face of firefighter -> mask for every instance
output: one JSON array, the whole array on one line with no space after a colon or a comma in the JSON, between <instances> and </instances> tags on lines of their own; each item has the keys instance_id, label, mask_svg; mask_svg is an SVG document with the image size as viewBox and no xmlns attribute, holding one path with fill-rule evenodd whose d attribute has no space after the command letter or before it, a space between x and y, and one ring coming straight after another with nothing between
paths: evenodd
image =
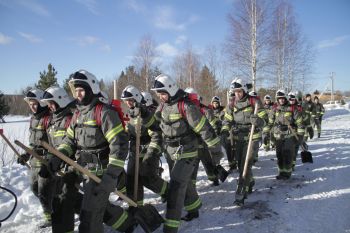
<instances>
[{"instance_id":1,"label":"face of firefighter","mask_svg":"<svg viewBox=\"0 0 350 233\"><path fill-rule=\"evenodd\" d=\"M135 107L135 100L133 99L128 99L124 100L124 103L129 107L127 108L131 108L130 109Z\"/></svg>"},{"instance_id":2,"label":"face of firefighter","mask_svg":"<svg viewBox=\"0 0 350 233\"><path fill-rule=\"evenodd\" d=\"M290 102L289 103L292 105L294 105L296 103L296 99L292 99L288 101Z\"/></svg>"},{"instance_id":3,"label":"face of firefighter","mask_svg":"<svg viewBox=\"0 0 350 233\"><path fill-rule=\"evenodd\" d=\"M55 111L56 113L57 108L56 107L56 103L53 101L47 101L48 109L49 107L50 111L54 113Z\"/></svg>"},{"instance_id":4,"label":"face of firefighter","mask_svg":"<svg viewBox=\"0 0 350 233\"><path fill-rule=\"evenodd\" d=\"M164 92L157 92L157 96L159 97L160 101L165 103L166 102L169 100L169 94Z\"/></svg>"},{"instance_id":5,"label":"face of firefighter","mask_svg":"<svg viewBox=\"0 0 350 233\"><path fill-rule=\"evenodd\" d=\"M265 104L269 105L271 102L271 100L270 99L266 99L265 102Z\"/></svg>"},{"instance_id":6,"label":"face of firefighter","mask_svg":"<svg viewBox=\"0 0 350 233\"><path fill-rule=\"evenodd\" d=\"M214 109L220 108L218 107L220 106L218 102L213 102L212 104Z\"/></svg>"},{"instance_id":7,"label":"face of firefighter","mask_svg":"<svg viewBox=\"0 0 350 233\"><path fill-rule=\"evenodd\" d=\"M38 109L39 103L37 100L29 100L29 103L28 103L30 110L34 113L36 113Z\"/></svg>"},{"instance_id":8,"label":"face of firefighter","mask_svg":"<svg viewBox=\"0 0 350 233\"><path fill-rule=\"evenodd\" d=\"M241 89L236 89L234 92L235 97L239 100L243 98L244 94L244 91Z\"/></svg>"},{"instance_id":9,"label":"face of firefighter","mask_svg":"<svg viewBox=\"0 0 350 233\"><path fill-rule=\"evenodd\" d=\"M286 103L286 99L284 98L280 98L279 97L278 102L280 105L284 105Z\"/></svg>"},{"instance_id":10,"label":"face of firefighter","mask_svg":"<svg viewBox=\"0 0 350 233\"><path fill-rule=\"evenodd\" d=\"M307 98L306 96L306 101L308 101L308 103L311 99L311 97L309 95Z\"/></svg>"},{"instance_id":11,"label":"face of firefighter","mask_svg":"<svg viewBox=\"0 0 350 233\"><path fill-rule=\"evenodd\" d=\"M76 99L80 102L82 102L84 98L86 93L84 88L80 87L76 87L75 90L75 95Z\"/></svg>"}]
</instances>

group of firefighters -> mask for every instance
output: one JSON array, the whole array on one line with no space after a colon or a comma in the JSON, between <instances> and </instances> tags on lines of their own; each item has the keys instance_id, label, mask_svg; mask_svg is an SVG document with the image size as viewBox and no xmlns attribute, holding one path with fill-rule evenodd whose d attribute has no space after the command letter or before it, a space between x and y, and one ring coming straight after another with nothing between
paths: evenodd
<instances>
[{"instance_id":1,"label":"group of firefighters","mask_svg":"<svg viewBox=\"0 0 350 233\"><path fill-rule=\"evenodd\" d=\"M316 126L319 138L321 133L321 123L324 109L315 95L313 103L310 94L306 95L304 101L298 100L295 93L286 94L283 90L277 90L274 104L270 95L266 95L262 101L254 91L250 92L250 85L237 78L233 80L230 86L227 107L222 106L219 96L214 96L209 106L203 104L199 95L193 88L181 89L173 79L166 75L160 75L155 79L152 89L161 101L158 105L149 92L142 92L132 84L124 88L121 97L128 109L128 120L125 125L123 114L110 104L105 94L100 90L99 83L95 76L86 70L80 70L71 75L69 83L75 102L61 87L51 87L46 90L31 89L24 98L33 113L30 123L29 146L47 161L46 165L28 153L22 154L18 159L18 163L25 165L29 160L31 167L31 189L40 201L46 219L40 228L51 227L53 233L74 232L74 215L79 214L79 233L100 233L104 231L104 224L120 232L132 232L139 223L145 229L152 229L151 223L140 215L136 217L134 208L123 208L109 202L109 196L116 188L131 198L136 197L137 206L143 206L144 186L159 195L166 208L163 224L163 232L178 232L181 220L190 221L198 217L202 203L196 189L196 181L199 162L202 162L209 181L215 186L225 181L230 172L237 169L239 174L235 195L234 204L241 206L248 195L252 193L255 182L252 170L253 164L258 161L258 152L261 142L266 151L276 149L278 172L276 179L282 180L289 179L294 168L299 145L313 136L313 128ZM87 178L43 147L41 141L45 141L62 153L100 178L100 183ZM164 156L169 168L169 180L164 180L161 175L160 160ZM220 162L226 152L229 166L227 171ZM138 176L138 185L134 186L135 176ZM251 150L251 156L247 156L247 150ZM181 217L183 209L188 213Z\"/></svg>"}]
</instances>

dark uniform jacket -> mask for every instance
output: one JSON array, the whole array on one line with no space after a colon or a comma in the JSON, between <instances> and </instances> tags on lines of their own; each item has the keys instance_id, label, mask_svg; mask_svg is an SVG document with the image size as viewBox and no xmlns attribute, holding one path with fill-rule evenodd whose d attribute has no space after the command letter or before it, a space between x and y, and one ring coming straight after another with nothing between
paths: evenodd
<instances>
[{"instance_id":1,"label":"dark uniform jacket","mask_svg":"<svg viewBox=\"0 0 350 233\"><path fill-rule=\"evenodd\" d=\"M75 154L77 162L83 166L88 167L91 172L95 171L97 175L102 175L105 171L112 176L116 177L123 171L128 149L128 138L117 112L108 105L101 103L97 97L95 97L90 104L85 106L81 105L77 105L77 109L80 114L75 113L73 117L70 125L67 131L67 137L65 137L62 144L57 148L62 152L70 156ZM95 114L95 109L98 103L103 105L101 112L101 125L97 125Z\"/></svg>"}]
</instances>

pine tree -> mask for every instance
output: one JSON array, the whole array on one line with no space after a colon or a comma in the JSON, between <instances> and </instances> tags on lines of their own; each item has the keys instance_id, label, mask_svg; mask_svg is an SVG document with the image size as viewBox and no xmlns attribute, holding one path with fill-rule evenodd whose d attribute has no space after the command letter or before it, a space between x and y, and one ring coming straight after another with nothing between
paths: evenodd
<instances>
[{"instance_id":1,"label":"pine tree","mask_svg":"<svg viewBox=\"0 0 350 233\"><path fill-rule=\"evenodd\" d=\"M64 80L63 85L63 87L68 94L68 95L72 97L73 95L70 87L68 81L69 83L70 77L70 75L68 78Z\"/></svg>"},{"instance_id":2,"label":"pine tree","mask_svg":"<svg viewBox=\"0 0 350 233\"><path fill-rule=\"evenodd\" d=\"M218 95L217 94L219 90L218 81L217 81L215 76L212 71L210 71L208 67L205 64L202 69L200 73L200 76L196 84L196 88L203 99L204 103L209 103L212 97L216 95Z\"/></svg>"},{"instance_id":3,"label":"pine tree","mask_svg":"<svg viewBox=\"0 0 350 233\"><path fill-rule=\"evenodd\" d=\"M57 82L57 77L56 79L57 72L50 62L48 65L48 69L47 73L45 70L42 72L40 72L40 78L37 84L36 85L37 88L44 90L52 86L59 86Z\"/></svg>"},{"instance_id":4,"label":"pine tree","mask_svg":"<svg viewBox=\"0 0 350 233\"><path fill-rule=\"evenodd\" d=\"M4 95L0 90L0 122L5 123L5 121L3 117L8 114L8 113L10 109L10 108L7 104L4 99Z\"/></svg>"}]
</instances>

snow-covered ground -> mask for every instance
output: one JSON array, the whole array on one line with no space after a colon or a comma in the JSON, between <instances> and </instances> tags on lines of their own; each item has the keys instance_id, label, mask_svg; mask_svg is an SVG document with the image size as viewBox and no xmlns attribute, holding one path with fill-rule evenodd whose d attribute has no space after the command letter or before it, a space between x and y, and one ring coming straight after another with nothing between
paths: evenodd
<instances>
[{"instance_id":1,"label":"snow-covered ground","mask_svg":"<svg viewBox=\"0 0 350 233\"><path fill-rule=\"evenodd\" d=\"M183 221L179 231L188 233L199 232L282 232L318 232L350 232L350 116L349 107L330 110L326 112L323 123L323 130L321 138L309 141L309 149L313 154L314 164L302 164L298 157L296 169L291 179L286 181L275 180L275 176L277 172L275 153L259 151L259 161L253 169L256 181L255 190L246 201L245 206L240 208L233 205L237 173L231 174L226 182L217 187L211 187L202 168L198 174L197 187L204 206L200 209L200 218L188 223ZM29 173L25 168L9 161L5 167L1 165L0 178L0 184L14 191L18 197L18 206L13 216L2 225L1 232L52 232L48 229L38 231L37 224L42 221L42 211L39 203L30 190L28 181ZM18 139L27 143L28 123L27 118L8 118L9 123L0 125L11 140ZM0 218L4 218L10 210L13 204L13 199L1 190L0 195ZM159 198L147 190L145 203L153 203L163 215L165 204L161 203ZM7 162L14 154L3 146L4 141L0 139L0 154ZM165 179L167 173L166 164L163 163ZM105 232L112 232L107 226ZM228 166L225 159L223 165ZM111 196L111 200L115 200L115 197ZM136 232L143 232L137 228ZM5 148L7 153L2 153ZM157 232L162 232L161 228Z\"/></svg>"}]
</instances>

